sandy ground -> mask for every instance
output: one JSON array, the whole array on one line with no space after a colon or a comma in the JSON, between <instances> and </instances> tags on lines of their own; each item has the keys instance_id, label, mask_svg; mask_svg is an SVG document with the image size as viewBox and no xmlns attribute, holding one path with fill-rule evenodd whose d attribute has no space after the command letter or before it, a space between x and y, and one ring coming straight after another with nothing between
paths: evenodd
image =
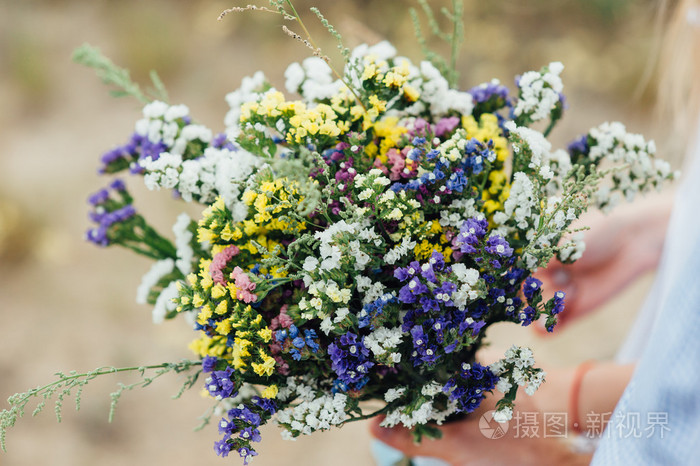
<instances>
[{"instance_id":1,"label":"sandy ground","mask_svg":"<svg viewBox=\"0 0 700 466\"><path fill-rule=\"evenodd\" d=\"M152 326L149 309L134 303L135 290L150 262L119 250L99 250L81 239L87 226L85 197L106 183L95 175L99 153L126 139L140 110L133 100L112 100L93 74L69 62L70 51L84 41L92 42L131 67L140 78L156 56L175 102L187 102L200 120L218 129L226 109L221 96L238 85L242 76L264 66L278 80L288 60L304 58L305 51L278 35L265 41L275 22L266 18L257 27L247 20L232 20L231 32L213 20L228 3L213 1L167 8L164 1L142 6L134 2L0 2L0 100L3 110L0 115L0 397L3 401L14 392L48 382L56 370L88 370L102 365L128 366L190 358L186 345L194 335L182 321ZM21 420L8 434L8 453L0 453L0 465L24 465L223 464L211 449L217 434L213 425L200 432L191 431L209 404L195 389L176 401L169 399L181 386L177 377L167 376L148 388L123 395L113 424L106 423L110 392L126 377L115 376L93 381L85 392L81 411L77 414L67 400L62 425L56 425L51 406L40 416ZM636 45L623 43L580 55L585 46L553 26L558 40L522 61L537 61L535 68L553 58L571 58L575 85L568 101L575 110L554 139L565 141L604 118L631 120L639 132L649 125L639 108L623 103L618 91L628 85L624 75L611 83L608 74L617 54L634 53ZM491 336L497 345L530 344L542 360L557 364L575 363L585 359L613 356L652 278L648 275L596 314L544 340L514 326L493 329ZM371 464L367 426L360 423L291 443L283 442L274 428L265 428L255 465L344 465ZM164 193L150 194L133 179L139 207L166 232L182 208ZM351 2L341 17L356 37L402 37L406 32L407 17L397 27L380 28L376 19L349 21L354 12L361 19L366 2ZM466 77L513 76L513 61L499 68L497 52L493 57L477 56L480 67L465 69ZM517 37L492 45L501 54L517 54Z\"/></svg>"}]
</instances>

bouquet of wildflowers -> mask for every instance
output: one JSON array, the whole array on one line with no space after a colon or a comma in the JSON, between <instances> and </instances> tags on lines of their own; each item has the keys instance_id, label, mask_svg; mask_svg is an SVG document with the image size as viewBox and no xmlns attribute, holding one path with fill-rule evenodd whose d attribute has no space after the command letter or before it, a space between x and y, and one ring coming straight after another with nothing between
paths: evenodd
<instances>
[{"instance_id":1,"label":"bouquet of wildflowers","mask_svg":"<svg viewBox=\"0 0 700 466\"><path fill-rule=\"evenodd\" d=\"M540 319L551 332L564 305L564 292L546 300L533 272L553 259L573 263L585 246L571 226L589 206L605 209L674 177L667 163L654 157L654 145L616 123L598 126L563 150L553 150L546 136L565 111L560 62L518 76L514 92L495 80L464 91L450 85L451 73L439 61L415 63L399 55L389 42L343 50L346 61L343 73L335 73L320 53L287 68L284 94L259 72L243 80L241 87L225 97L231 107L220 135L196 122L185 106L149 100L128 142L102 155L100 173L131 173L153 190L171 190L179 202L202 204L202 216L194 219L183 213L174 224L172 236L158 234L140 213L124 182L118 179L90 197L92 226L86 238L100 246L122 245L155 260L136 293L138 301L153 305L153 322L182 317L192 323L196 336L190 346L197 360L155 367L162 371L195 369L188 386L203 372L204 387L221 417L215 451L224 457L235 450L246 462L256 454L252 443L260 441L259 426L273 420L289 439L383 413L383 426L405 425L420 435L435 434L435 427L454 415L473 412L492 391L502 392L495 419L509 420L519 386L531 395L545 379L529 349L515 346L489 367L474 358L491 324L506 321L525 327ZM113 71L110 64L85 47L82 60ZM289 2L273 2L284 16L301 21ZM19 413L5 411L3 429ZM367 410L368 400L381 400L382 408Z\"/></svg>"}]
</instances>

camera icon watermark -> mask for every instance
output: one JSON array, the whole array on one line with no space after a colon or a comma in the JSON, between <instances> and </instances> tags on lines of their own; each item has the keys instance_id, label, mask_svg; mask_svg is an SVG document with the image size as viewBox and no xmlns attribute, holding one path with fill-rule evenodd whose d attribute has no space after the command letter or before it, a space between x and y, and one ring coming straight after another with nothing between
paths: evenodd
<instances>
[{"instance_id":1,"label":"camera icon watermark","mask_svg":"<svg viewBox=\"0 0 700 466\"><path fill-rule=\"evenodd\" d=\"M482 415L479 420L479 430L483 436L489 439L499 439L505 436L509 429L509 422L500 423L493 419L493 416L496 411L491 409Z\"/></svg>"}]
</instances>

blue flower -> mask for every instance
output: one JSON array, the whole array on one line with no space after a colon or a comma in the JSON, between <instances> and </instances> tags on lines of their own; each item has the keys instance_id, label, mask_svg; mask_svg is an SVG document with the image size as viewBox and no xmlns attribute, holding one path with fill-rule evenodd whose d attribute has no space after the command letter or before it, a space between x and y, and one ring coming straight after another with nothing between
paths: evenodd
<instances>
[{"instance_id":1,"label":"blue flower","mask_svg":"<svg viewBox=\"0 0 700 466\"><path fill-rule=\"evenodd\" d=\"M590 147L588 143L588 135L583 135L573 141L568 145L567 149L572 159L574 159L581 155L587 156L590 150Z\"/></svg>"},{"instance_id":2,"label":"blue flower","mask_svg":"<svg viewBox=\"0 0 700 466\"><path fill-rule=\"evenodd\" d=\"M562 291L557 291L554 295L553 300L554 306L551 312L552 315L556 315L560 313L564 310L565 306L565 298L566 294Z\"/></svg>"},{"instance_id":3,"label":"blue flower","mask_svg":"<svg viewBox=\"0 0 700 466\"><path fill-rule=\"evenodd\" d=\"M247 427L239 432L239 437L246 440L253 442L260 442L261 438L259 430L255 428Z\"/></svg>"},{"instance_id":4,"label":"blue flower","mask_svg":"<svg viewBox=\"0 0 700 466\"><path fill-rule=\"evenodd\" d=\"M214 371L215 368L218 360L216 357L206 356L204 356L202 360L202 371L206 373Z\"/></svg>"},{"instance_id":5,"label":"blue flower","mask_svg":"<svg viewBox=\"0 0 700 466\"><path fill-rule=\"evenodd\" d=\"M262 398L257 396L251 398L252 402L264 410L271 415L277 411L277 405L274 400L267 398Z\"/></svg>"},{"instance_id":6,"label":"blue flower","mask_svg":"<svg viewBox=\"0 0 700 466\"><path fill-rule=\"evenodd\" d=\"M369 350L364 344L364 337L360 337L352 332L348 332L332 343L328 347L328 352L331 358L332 364L332 369L337 375L339 380L345 384L348 388L361 389L369 380L368 373L370 368L374 366L374 363L369 361Z\"/></svg>"},{"instance_id":7,"label":"blue flower","mask_svg":"<svg viewBox=\"0 0 700 466\"><path fill-rule=\"evenodd\" d=\"M258 455L258 453L254 450L248 447L244 446L243 446L238 449L238 450L240 457L244 459L244 465L247 465L250 459L253 457Z\"/></svg>"},{"instance_id":8,"label":"blue flower","mask_svg":"<svg viewBox=\"0 0 700 466\"><path fill-rule=\"evenodd\" d=\"M481 402L485 397L485 393L494 389L499 378L493 374L488 366L483 366L477 362L470 365L465 363L461 371L455 376L449 379L443 388L443 392L448 394L450 401L457 401L457 412L464 412L469 413L478 408Z\"/></svg>"},{"instance_id":9,"label":"blue flower","mask_svg":"<svg viewBox=\"0 0 700 466\"><path fill-rule=\"evenodd\" d=\"M401 302L410 304L416 302L418 296L428 291L429 291L428 287L421 282L416 276L408 283L399 290L399 297L398 297Z\"/></svg>"},{"instance_id":10,"label":"blue flower","mask_svg":"<svg viewBox=\"0 0 700 466\"><path fill-rule=\"evenodd\" d=\"M214 371L207 380L206 387L211 396L221 399L235 396L235 385L231 379L234 370L230 367L228 367L223 371Z\"/></svg>"},{"instance_id":11,"label":"blue flower","mask_svg":"<svg viewBox=\"0 0 700 466\"><path fill-rule=\"evenodd\" d=\"M477 246L481 238L485 236L488 226L488 221L485 219L470 218L464 221L460 229L460 234L456 237L457 246L461 246L461 252L466 253L473 253L477 252Z\"/></svg>"},{"instance_id":12,"label":"blue flower","mask_svg":"<svg viewBox=\"0 0 700 466\"><path fill-rule=\"evenodd\" d=\"M224 418L223 417L219 423L219 433L223 434L227 434L229 436L235 432L237 431L237 429L236 425L232 420Z\"/></svg>"},{"instance_id":13,"label":"blue flower","mask_svg":"<svg viewBox=\"0 0 700 466\"><path fill-rule=\"evenodd\" d=\"M527 306L521 310L518 314L518 318L522 326L527 326L531 324L535 319L536 313L535 309L530 306Z\"/></svg>"},{"instance_id":14,"label":"blue flower","mask_svg":"<svg viewBox=\"0 0 700 466\"><path fill-rule=\"evenodd\" d=\"M490 236L488 240L485 248L486 252L503 257L510 257L513 253L513 248L510 247L508 242L502 236L494 234Z\"/></svg>"},{"instance_id":15,"label":"blue flower","mask_svg":"<svg viewBox=\"0 0 700 466\"><path fill-rule=\"evenodd\" d=\"M507 99L509 91L507 87L495 82L489 82L478 85L472 88L468 91L472 96L476 104L485 103L492 100L496 101L501 100L505 101Z\"/></svg>"},{"instance_id":16,"label":"blue flower","mask_svg":"<svg viewBox=\"0 0 700 466\"><path fill-rule=\"evenodd\" d=\"M523 289L523 293L529 302L532 301L533 297L540 291L542 283L541 281L533 277L528 277L524 283Z\"/></svg>"},{"instance_id":17,"label":"blue flower","mask_svg":"<svg viewBox=\"0 0 700 466\"><path fill-rule=\"evenodd\" d=\"M372 324L372 320L384 313L384 308L390 304L399 301L396 297L390 294L386 294L370 303L364 305L362 310L358 315L358 327L361 328L369 327L370 329L374 329L374 325Z\"/></svg>"},{"instance_id":18,"label":"blue flower","mask_svg":"<svg viewBox=\"0 0 700 466\"><path fill-rule=\"evenodd\" d=\"M229 436L215 442L214 447L215 451L218 456L227 457L233 447L231 443L228 442Z\"/></svg>"}]
</instances>

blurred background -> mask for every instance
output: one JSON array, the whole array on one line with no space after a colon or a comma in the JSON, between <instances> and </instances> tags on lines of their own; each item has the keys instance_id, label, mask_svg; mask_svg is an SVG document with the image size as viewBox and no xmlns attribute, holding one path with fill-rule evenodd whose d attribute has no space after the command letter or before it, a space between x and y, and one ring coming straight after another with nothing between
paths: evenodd
<instances>
[{"instance_id":1,"label":"blurred background","mask_svg":"<svg viewBox=\"0 0 700 466\"><path fill-rule=\"evenodd\" d=\"M99 249L82 240L88 223L86 197L109 182L96 176L99 154L127 140L142 109L136 100L113 99L92 72L70 62L71 50L85 42L97 46L116 63L130 69L135 80L146 84L149 69L158 70L169 91L171 103L187 103L194 118L219 132L227 107L223 96L239 86L242 77L260 69L281 89L287 63L304 59L308 51L282 33L278 16L260 13L237 13L216 22L221 10L248 3L231 1L39 0L0 0L0 306L0 408L10 394L51 381L54 371L89 370L101 365L130 366L191 358L187 345L194 335L182 320L153 326L149 308L134 303L135 291L151 262L123 250ZM623 120L630 130L657 138L664 155L663 130L652 120L653 79L639 91L655 42L655 0L503 0L496 2L465 0L466 38L460 58L461 88L467 88L495 77L512 87L514 75L559 60L566 66L563 76L570 109L551 139L559 146L605 120ZM108 425L109 395L119 381L134 381L125 376L108 376L92 382L85 391L79 414L67 400L62 425L56 425L51 404L39 417L22 419L7 435L8 453L0 453L0 465L220 464L239 460L216 458L212 446L218 436L215 426L192 432L209 404L195 389L173 402L182 380L167 375L148 388L123 395L113 423ZM539 337L522 328L496 328L490 335L496 345L530 344L540 360L555 364L577 363L587 358L611 358L622 339L652 278L647 275L602 309L550 337ZM407 10L414 0L295 1L318 43L334 58L335 45L307 10L314 3L343 35L347 46L390 38L403 54L416 61L421 59ZM293 442L282 441L275 427L265 428L255 465L354 465L371 463L366 425L358 424ZM184 206L163 192L149 193L136 178L127 181L137 198L135 205L166 234ZM438 7L450 2L434 0L430 3Z\"/></svg>"}]
</instances>

